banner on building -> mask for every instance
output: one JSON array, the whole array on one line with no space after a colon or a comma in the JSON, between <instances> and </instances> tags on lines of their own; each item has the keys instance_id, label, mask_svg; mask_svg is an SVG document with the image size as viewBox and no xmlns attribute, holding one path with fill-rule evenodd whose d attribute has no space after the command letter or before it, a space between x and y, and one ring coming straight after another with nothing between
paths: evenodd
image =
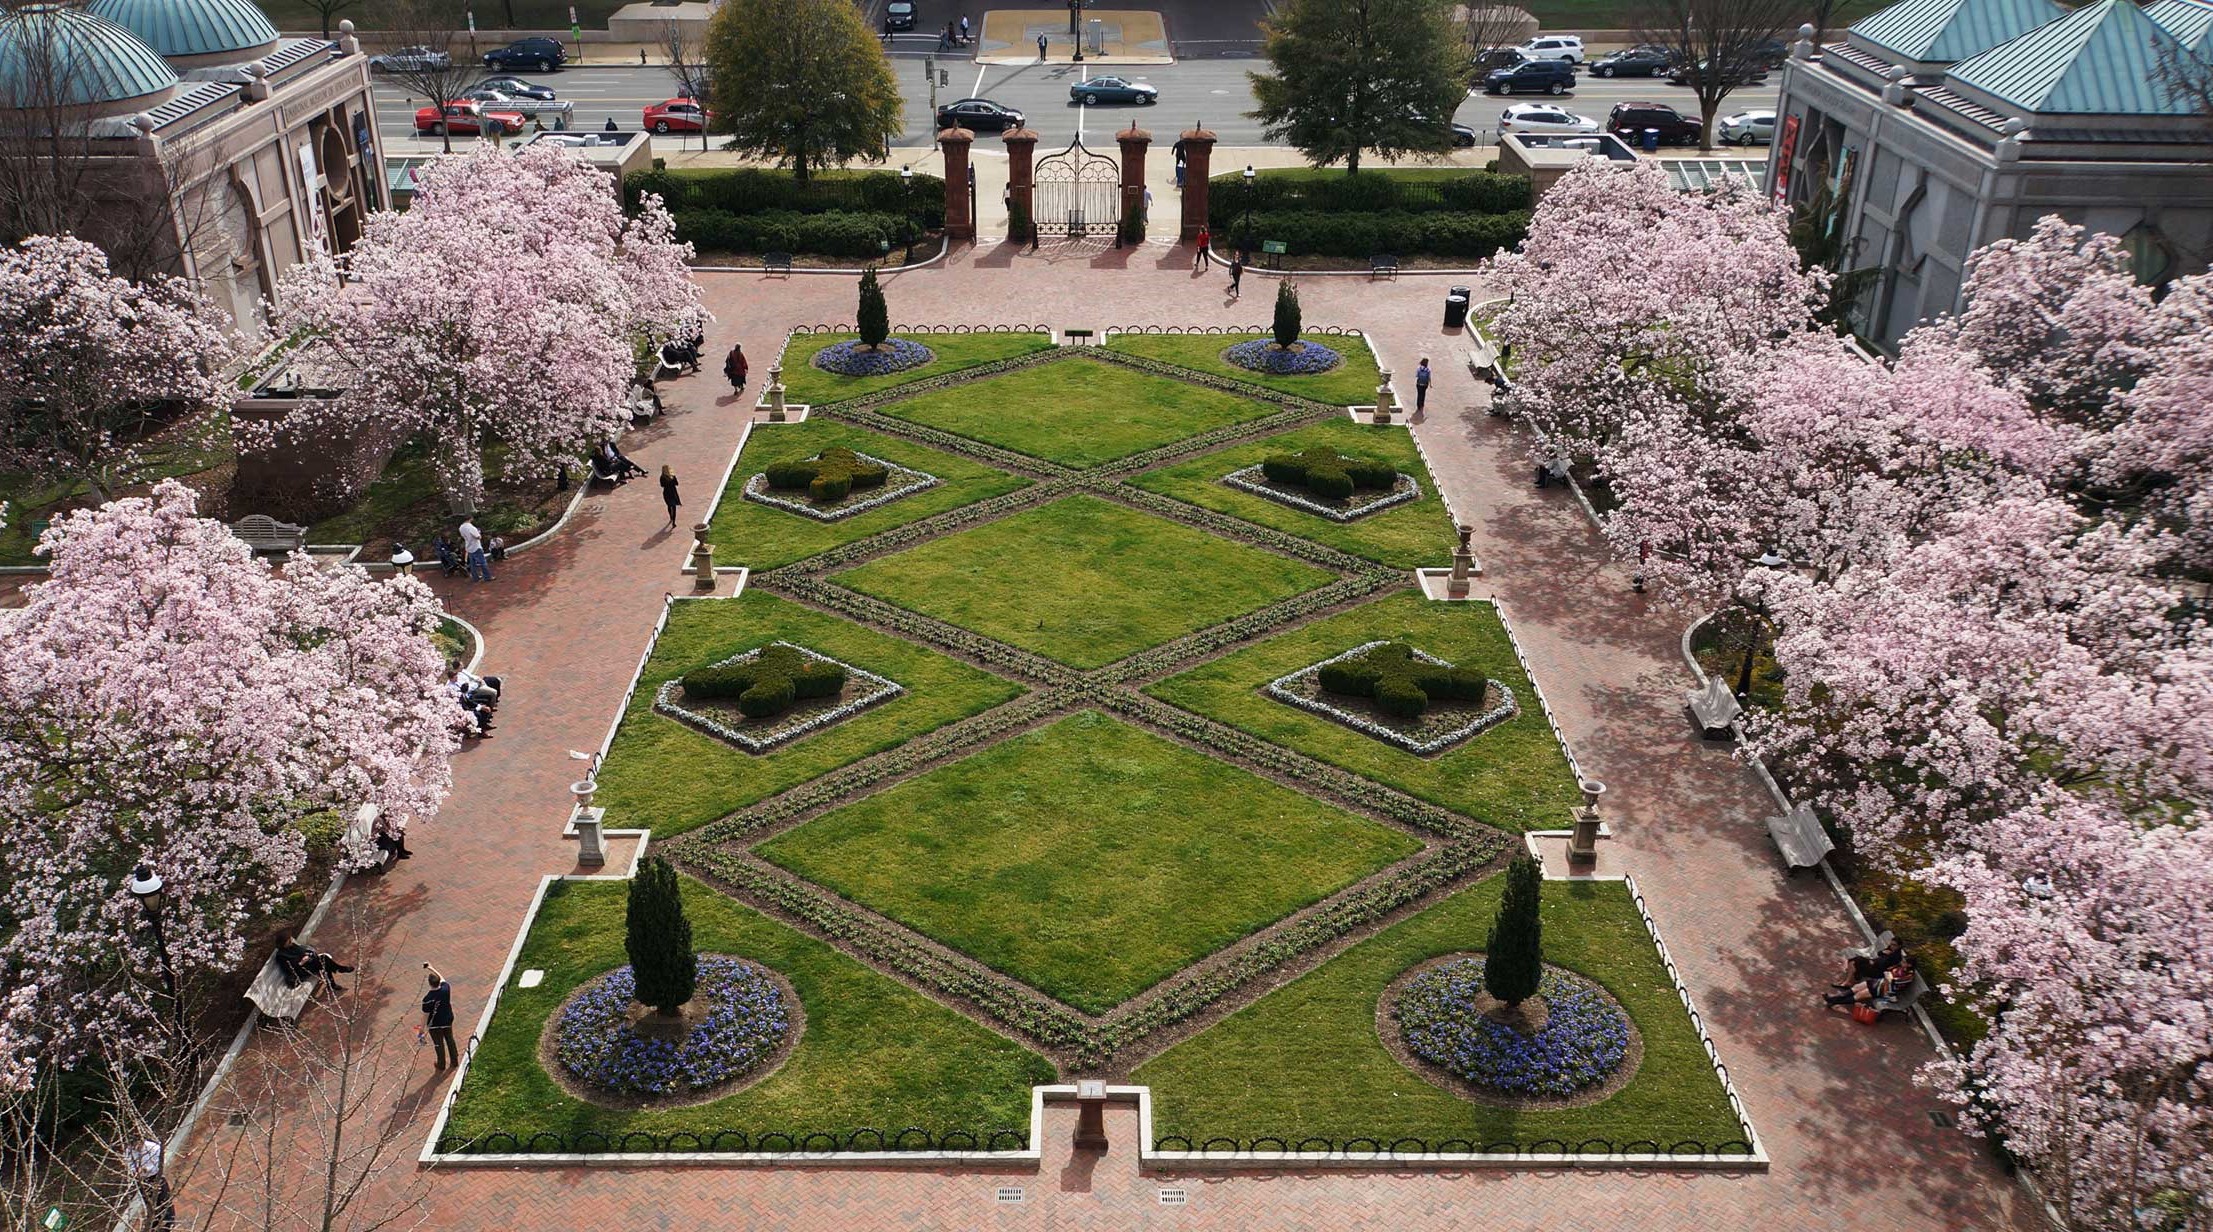
<instances>
[{"instance_id":1,"label":"banner on building","mask_svg":"<svg viewBox=\"0 0 2213 1232\"><path fill-rule=\"evenodd\" d=\"M1800 128L1801 116L1793 114L1785 118L1782 130L1777 141L1773 195L1778 204L1787 203L1788 191L1796 145Z\"/></svg>"}]
</instances>

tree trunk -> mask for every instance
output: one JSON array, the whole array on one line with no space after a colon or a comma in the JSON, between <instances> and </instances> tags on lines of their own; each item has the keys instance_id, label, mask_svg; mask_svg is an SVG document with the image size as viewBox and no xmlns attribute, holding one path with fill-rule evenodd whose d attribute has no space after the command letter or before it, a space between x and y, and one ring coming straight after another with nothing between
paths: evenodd
<instances>
[{"instance_id":1,"label":"tree trunk","mask_svg":"<svg viewBox=\"0 0 2213 1232\"><path fill-rule=\"evenodd\" d=\"M1709 154L1713 151L1713 131L1719 99L1711 100L1701 99L1701 113L1700 148L1702 153Z\"/></svg>"},{"instance_id":2,"label":"tree trunk","mask_svg":"<svg viewBox=\"0 0 2213 1232\"><path fill-rule=\"evenodd\" d=\"M1359 168L1360 154L1359 149L1354 149L1347 155L1347 175L1356 175Z\"/></svg>"}]
</instances>

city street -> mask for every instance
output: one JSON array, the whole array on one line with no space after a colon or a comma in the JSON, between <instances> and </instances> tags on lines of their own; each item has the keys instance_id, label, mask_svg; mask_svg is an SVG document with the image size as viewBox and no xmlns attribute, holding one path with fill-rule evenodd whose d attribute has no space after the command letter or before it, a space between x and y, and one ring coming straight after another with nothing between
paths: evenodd
<instances>
[{"instance_id":1,"label":"city street","mask_svg":"<svg viewBox=\"0 0 2213 1232\"><path fill-rule=\"evenodd\" d=\"M905 105L905 130L897 146L924 149L934 142L930 87L924 80L925 63L935 63L947 80L935 93L938 103L979 95L1023 111L1046 149L1060 149L1081 131L1096 139L1133 121L1163 137L1200 122L1215 131L1226 146L1264 145L1258 125L1243 113L1255 106L1246 74L1264 63L1255 59L1196 59L1130 70L1127 76L1159 87L1162 101L1154 107L1110 106L1088 108L1070 102L1069 87L1090 75L1115 74L1117 68L1063 64L981 66L964 59L938 59L922 51L902 48L893 57ZM572 127L596 130L611 116L624 131L638 127L642 107L670 98L677 86L666 67L629 65L576 67L550 76L523 75L555 89L561 98L576 103ZM1575 91L1557 101L1601 124L1615 103L1642 100L1661 101L1693 115L1697 105L1689 90L1654 79L1602 80L1586 76ZM412 135L414 110L428 100L410 96L397 83L380 78L377 87L379 125L388 138ZM1545 96L1503 98L1477 94L1465 99L1453 117L1490 141L1503 108L1515 102L1545 100ZM1755 107L1774 108L1779 74L1766 85L1725 99L1723 114ZM675 149L686 139L673 136L659 139ZM986 134L981 148L989 149L993 135Z\"/></svg>"}]
</instances>

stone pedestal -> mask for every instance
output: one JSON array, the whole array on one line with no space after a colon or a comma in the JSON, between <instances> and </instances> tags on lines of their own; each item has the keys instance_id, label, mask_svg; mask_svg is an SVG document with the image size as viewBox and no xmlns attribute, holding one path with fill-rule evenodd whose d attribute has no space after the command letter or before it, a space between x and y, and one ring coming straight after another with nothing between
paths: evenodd
<instances>
[{"instance_id":1,"label":"stone pedestal","mask_svg":"<svg viewBox=\"0 0 2213 1232\"><path fill-rule=\"evenodd\" d=\"M1379 383L1374 411L1374 422L1381 424L1390 422L1397 408L1391 384L1393 374L1388 370L1380 370L1379 375Z\"/></svg>"},{"instance_id":2,"label":"stone pedestal","mask_svg":"<svg viewBox=\"0 0 2213 1232\"><path fill-rule=\"evenodd\" d=\"M1103 1114L1106 1100L1105 1082L1097 1080L1083 1080L1078 1082L1078 1119L1074 1139L1075 1149L1105 1152L1109 1149L1109 1141L1105 1131Z\"/></svg>"},{"instance_id":3,"label":"stone pedestal","mask_svg":"<svg viewBox=\"0 0 2213 1232\"><path fill-rule=\"evenodd\" d=\"M1473 568L1473 558L1471 546L1472 526L1463 524L1457 527L1458 539L1447 589L1448 598L1465 599L1470 592L1470 579Z\"/></svg>"},{"instance_id":4,"label":"stone pedestal","mask_svg":"<svg viewBox=\"0 0 2213 1232\"><path fill-rule=\"evenodd\" d=\"M578 863L582 865L598 866L606 863L602 829L605 810L591 806L597 783L589 778L572 783L571 789L575 801L572 823L579 841Z\"/></svg>"},{"instance_id":5,"label":"stone pedestal","mask_svg":"<svg viewBox=\"0 0 2213 1232\"><path fill-rule=\"evenodd\" d=\"M1181 199L1181 225L1178 242L1193 243L1201 230L1206 230L1210 200L1210 180L1211 155L1217 140L1216 134L1198 125L1178 137L1185 147L1185 175Z\"/></svg>"},{"instance_id":6,"label":"stone pedestal","mask_svg":"<svg viewBox=\"0 0 2213 1232\"><path fill-rule=\"evenodd\" d=\"M768 418L770 422L785 422L786 418L785 387L781 381L781 367L780 361L770 367L766 392L768 403Z\"/></svg>"},{"instance_id":7,"label":"stone pedestal","mask_svg":"<svg viewBox=\"0 0 2213 1232\"><path fill-rule=\"evenodd\" d=\"M1029 230L1018 232L1010 215L1008 239L1018 242L1030 240L1036 227L1035 208L1034 157L1039 134L1025 127L1006 131L1003 135L1009 162L1009 199L1014 206L1018 206L1021 217L1028 221Z\"/></svg>"},{"instance_id":8,"label":"stone pedestal","mask_svg":"<svg viewBox=\"0 0 2213 1232\"><path fill-rule=\"evenodd\" d=\"M707 542L709 524L702 522L694 526L695 543L692 552L689 568L695 578L695 590L712 590L715 586L712 546Z\"/></svg>"},{"instance_id":9,"label":"stone pedestal","mask_svg":"<svg viewBox=\"0 0 2213 1232\"><path fill-rule=\"evenodd\" d=\"M1575 815L1567 856L1571 865L1596 863L1600 821L1597 806L1598 799L1606 790L1603 783L1593 780L1582 780L1579 786L1584 795L1584 805Z\"/></svg>"},{"instance_id":10,"label":"stone pedestal","mask_svg":"<svg viewBox=\"0 0 2213 1232\"><path fill-rule=\"evenodd\" d=\"M1121 217L1126 220L1139 216L1144 207L1145 180L1144 175L1146 155L1151 139L1151 133L1136 127L1134 120L1131 127L1116 134L1121 156Z\"/></svg>"},{"instance_id":11,"label":"stone pedestal","mask_svg":"<svg viewBox=\"0 0 2213 1232\"><path fill-rule=\"evenodd\" d=\"M945 200L945 233L950 239L973 240L976 231L970 208L970 155L975 133L964 128L952 127L941 131L936 137L944 156Z\"/></svg>"}]
</instances>

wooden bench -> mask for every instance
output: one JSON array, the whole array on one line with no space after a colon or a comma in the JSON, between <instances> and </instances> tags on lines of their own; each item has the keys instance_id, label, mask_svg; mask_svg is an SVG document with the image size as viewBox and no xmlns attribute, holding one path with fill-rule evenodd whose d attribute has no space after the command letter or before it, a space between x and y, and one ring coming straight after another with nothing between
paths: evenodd
<instances>
[{"instance_id":1,"label":"wooden bench","mask_svg":"<svg viewBox=\"0 0 2213 1232\"><path fill-rule=\"evenodd\" d=\"M1063 331L1065 345L1093 345L1094 330L1087 328L1068 328Z\"/></svg>"},{"instance_id":2,"label":"wooden bench","mask_svg":"<svg viewBox=\"0 0 2213 1232\"><path fill-rule=\"evenodd\" d=\"M1742 712L1742 707L1723 679L1718 676L1708 675L1701 689L1686 694L1686 704L1703 736L1709 739L1727 738L1731 733L1731 725Z\"/></svg>"},{"instance_id":3,"label":"wooden bench","mask_svg":"<svg viewBox=\"0 0 2213 1232\"><path fill-rule=\"evenodd\" d=\"M1772 838L1785 861L1787 870L1794 875L1798 869L1817 867L1834 848L1834 844L1808 804L1800 803L1787 813L1769 818L1767 825Z\"/></svg>"},{"instance_id":4,"label":"wooden bench","mask_svg":"<svg viewBox=\"0 0 2213 1232\"><path fill-rule=\"evenodd\" d=\"M318 981L305 977L295 984L287 982L285 973L273 954L244 994L245 998L254 1005L262 1018L280 1023L295 1022L312 998Z\"/></svg>"},{"instance_id":5,"label":"wooden bench","mask_svg":"<svg viewBox=\"0 0 2213 1232\"><path fill-rule=\"evenodd\" d=\"M793 272L793 255L788 252L770 252L763 255L763 265L765 273L781 273L788 276Z\"/></svg>"},{"instance_id":6,"label":"wooden bench","mask_svg":"<svg viewBox=\"0 0 2213 1232\"><path fill-rule=\"evenodd\" d=\"M264 514L252 514L238 520L230 526L234 534L257 552L287 553L305 548L306 528L301 525L286 523Z\"/></svg>"},{"instance_id":7,"label":"wooden bench","mask_svg":"<svg viewBox=\"0 0 2213 1232\"><path fill-rule=\"evenodd\" d=\"M1395 255L1385 254L1374 254L1370 259L1371 281L1386 274L1395 279L1399 272L1399 261Z\"/></svg>"}]
</instances>

